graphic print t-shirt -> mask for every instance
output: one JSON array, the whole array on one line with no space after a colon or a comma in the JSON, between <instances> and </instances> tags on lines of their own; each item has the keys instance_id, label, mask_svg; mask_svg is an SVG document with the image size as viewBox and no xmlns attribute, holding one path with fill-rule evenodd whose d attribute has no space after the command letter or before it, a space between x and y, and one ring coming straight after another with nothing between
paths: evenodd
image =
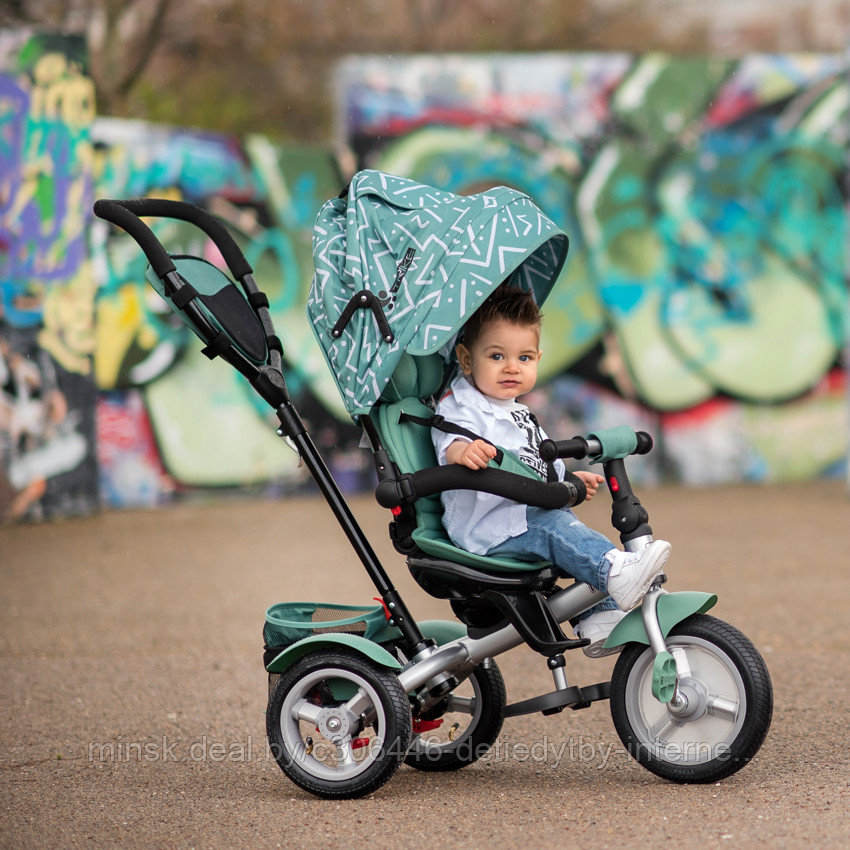
<instances>
[{"instance_id":1,"label":"graphic print t-shirt","mask_svg":"<svg viewBox=\"0 0 850 850\"><path fill-rule=\"evenodd\" d=\"M518 458L543 480L547 480L547 470L545 462L539 457L539 448L543 438L539 425L535 417L525 405L518 403L514 400L501 400L491 399L492 403L508 411L515 424L525 437L525 444L518 449Z\"/></svg>"}]
</instances>

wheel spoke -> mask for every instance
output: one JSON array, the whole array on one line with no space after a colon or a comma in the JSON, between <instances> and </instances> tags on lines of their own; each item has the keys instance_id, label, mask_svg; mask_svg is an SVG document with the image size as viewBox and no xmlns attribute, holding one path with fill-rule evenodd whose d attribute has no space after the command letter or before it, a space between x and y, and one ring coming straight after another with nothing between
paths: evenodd
<instances>
[{"instance_id":1,"label":"wheel spoke","mask_svg":"<svg viewBox=\"0 0 850 850\"><path fill-rule=\"evenodd\" d=\"M664 743L661 735L667 736L671 730L679 725L675 718L668 713L666 711L663 717L655 724L649 730L650 739L655 742Z\"/></svg>"},{"instance_id":2,"label":"wheel spoke","mask_svg":"<svg viewBox=\"0 0 850 850\"><path fill-rule=\"evenodd\" d=\"M733 721L737 718L739 707L739 702L721 697L717 695L712 694L707 697L707 714Z\"/></svg>"},{"instance_id":3,"label":"wheel spoke","mask_svg":"<svg viewBox=\"0 0 850 850\"><path fill-rule=\"evenodd\" d=\"M337 762L338 769L342 769L358 765L353 755L352 740L349 736L345 741L337 742L336 746Z\"/></svg>"},{"instance_id":4,"label":"wheel spoke","mask_svg":"<svg viewBox=\"0 0 850 850\"><path fill-rule=\"evenodd\" d=\"M464 697L452 694L448 696L447 712L457 712L472 715L475 710L476 702L474 697Z\"/></svg>"},{"instance_id":5,"label":"wheel spoke","mask_svg":"<svg viewBox=\"0 0 850 850\"><path fill-rule=\"evenodd\" d=\"M316 725L320 714L322 710L321 706L317 706L307 700L301 700L293 706L292 715L295 719L303 720L309 723Z\"/></svg>"},{"instance_id":6,"label":"wheel spoke","mask_svg":"<svg viewBox=\"0 0 850 850\"><path fill-rule=\"evenodd\" d=\"M365 713L374 715L374 707L370 698L363 688L360 688L357 693L346 702L343 707L352 715L356 717Z\"/></svg>"},{"instance_id":7,"label":"wheel spoke","mask_svg":"<svg viewBox=\"0 0 850 850\"><path fill-rule=\"evenodd\" d=\"M669 649L674 658L676 663L676 673L678 678L689 677L693 675L690 666L687 655L684 648L680 646L674 646Z\"/></svg>"}]
</instances>

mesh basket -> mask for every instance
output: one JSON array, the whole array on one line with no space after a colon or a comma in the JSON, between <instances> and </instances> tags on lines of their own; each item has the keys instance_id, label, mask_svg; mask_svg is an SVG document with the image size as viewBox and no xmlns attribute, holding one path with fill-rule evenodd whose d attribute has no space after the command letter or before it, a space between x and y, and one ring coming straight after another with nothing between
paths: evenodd
<instances>
[{"instance_id":1,"label":"mesh basket","mask_svg":"<svg viewBox=\"0 0 850 850\"><path fill-rule=\"evenodd\" d=\"M267 610L263 635L267 647L286 647L304 638L325 633L341 633L364 636L369 640L387 624L383 606L367 607L317 603L296 603L277 603Z\"/></svg>"}]
</instances>

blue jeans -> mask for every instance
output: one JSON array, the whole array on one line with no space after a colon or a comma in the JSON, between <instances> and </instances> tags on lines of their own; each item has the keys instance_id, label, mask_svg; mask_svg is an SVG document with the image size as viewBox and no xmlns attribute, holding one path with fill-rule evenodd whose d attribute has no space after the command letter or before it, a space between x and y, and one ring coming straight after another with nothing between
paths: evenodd
<instances>
[{"instance_id":1,"label":"blue jeans","mask_svg":"<svg viewBox=\"0 0 850 850\"><path fill-rule=\"evenodd\" d=\"M596 590L607 591L607 582L610 563L604 558L605 554L616 547L603 535L584 525L569 508L557 510L545 509L529 506L526 510L527 531L517 536L510 538L489 550L486 555L503 555L527 560L533 558L550 561L565 575L587 583ZM609 597L581 614L579 620L601 610L618 610L616 603Z\"/></svg>"}]
</instances>

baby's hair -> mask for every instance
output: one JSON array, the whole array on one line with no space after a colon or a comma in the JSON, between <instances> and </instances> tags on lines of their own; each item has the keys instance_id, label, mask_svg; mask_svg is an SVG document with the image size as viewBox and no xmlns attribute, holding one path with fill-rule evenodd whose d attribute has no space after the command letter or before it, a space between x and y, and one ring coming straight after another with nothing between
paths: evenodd
<instances>
[{"instance_id":1,"label":"baby's hair","mask_svg":"<svg viewBox=\"0 0 850 850\"><path fill-rule=\"evenodd\" d=\"M540 329L543 316L531 292L506 284L500 284L465 324L461 341L468 348L476 342L486 324L496 319L503 319L514 324L534 327Z\"/></svg>"}]
</instances>

